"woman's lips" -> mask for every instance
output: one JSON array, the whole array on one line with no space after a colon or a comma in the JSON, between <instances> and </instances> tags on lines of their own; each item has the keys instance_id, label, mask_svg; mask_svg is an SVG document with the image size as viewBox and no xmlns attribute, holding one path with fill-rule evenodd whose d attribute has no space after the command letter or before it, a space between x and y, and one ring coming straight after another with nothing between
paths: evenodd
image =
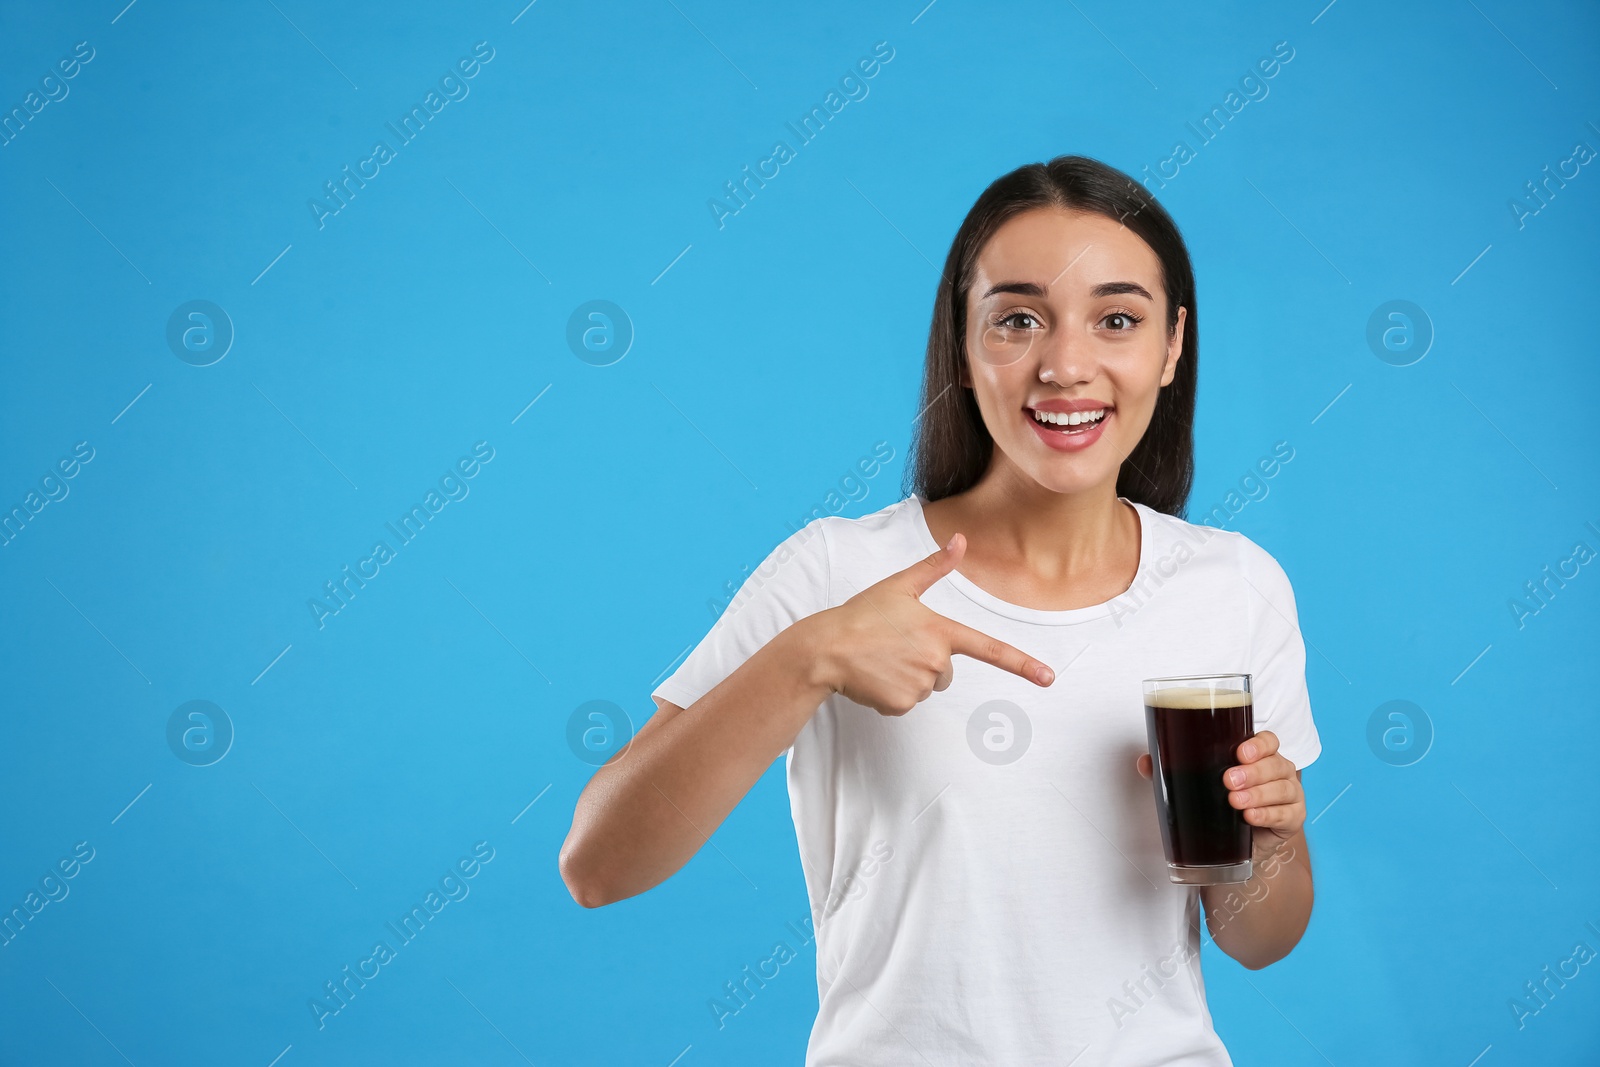
<instances>
[{"instance_id":1,"label":"woman's lips","mask_svg":"<svg viewBox=\"0 0 1600 1067\"><path fill-rule=\"evenodd\" d=\"M1115 417L1115 409L1107 407L1103 417L1093 423L1070 427L1058 428L1041 423L1028 408L1023 410L1023 415L1043 443L1054 450L1064 452L1080 451L1091 446L1100 438L1107 423Z\"/></svg>"}]
</instances>

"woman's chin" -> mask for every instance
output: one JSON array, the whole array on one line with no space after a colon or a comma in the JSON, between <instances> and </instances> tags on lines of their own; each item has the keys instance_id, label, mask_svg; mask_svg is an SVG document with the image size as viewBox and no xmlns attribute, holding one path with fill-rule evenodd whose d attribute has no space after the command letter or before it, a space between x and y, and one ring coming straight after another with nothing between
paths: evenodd
<instances>
[{"instance_id":1,"label":"woman's chin","mask_svg":"<svg viewBox=\"0 0 1600 1067\"><path fill-rule=\"evenodd\" d=\"M1074 462L1071 458L1064 458L1036 467L1029 472L1035 482L1057 494L1068 495L1082 493L1098 489L1110 482L1114 489L1117 472L1099 469L1099 464L1092 465Z\"/></svg>"}]
</instances>

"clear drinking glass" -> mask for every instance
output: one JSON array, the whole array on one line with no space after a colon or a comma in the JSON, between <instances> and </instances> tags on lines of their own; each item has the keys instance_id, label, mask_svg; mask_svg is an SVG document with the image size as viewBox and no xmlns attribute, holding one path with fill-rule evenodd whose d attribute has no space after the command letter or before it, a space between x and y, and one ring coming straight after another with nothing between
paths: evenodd
<instances>
[{"instance_id":1,"label":"clear drinking glass","mask_svg":"<svg viewBox=\"0 0 1600 1067\"><path fill-rule=\"evenodd\" d=\"M1187 885L1206 885L1246 881L1252 876L1252 827L1228 800L1229 789L1223 781L1224 771L1238 763L1237 747L1254 734L1249 673L1145 679L1142 683L1155 798L1171 882Z\"/></svg>"}]
</instances>

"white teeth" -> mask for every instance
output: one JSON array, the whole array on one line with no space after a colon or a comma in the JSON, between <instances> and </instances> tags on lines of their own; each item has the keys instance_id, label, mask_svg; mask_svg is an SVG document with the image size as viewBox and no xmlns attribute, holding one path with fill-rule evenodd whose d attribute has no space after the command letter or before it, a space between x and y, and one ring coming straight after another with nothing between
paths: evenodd
<instances>
[{"instance_id":1,"label":"white teeth","mask_svg":"<svg viewBox=\"0 0 1600 1067\"><path fill-rule=\"evenodd\" d=\"M1031 413L1036 420L1047 424L1075 426L1100 420L1106 413L1106 409L1094 409L1096 410L1068 413L1060 413L1035 410Z\"/></svg>"}]
</instances>

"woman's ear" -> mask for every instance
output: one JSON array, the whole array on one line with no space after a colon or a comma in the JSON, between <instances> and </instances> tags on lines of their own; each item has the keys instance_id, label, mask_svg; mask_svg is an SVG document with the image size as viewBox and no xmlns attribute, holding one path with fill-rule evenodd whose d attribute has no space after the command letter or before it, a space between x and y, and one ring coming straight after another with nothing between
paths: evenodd
<instances>
[{"instance_id":1,"label":"woman's ear","mask_svg":"<svg viewBox=\"0 0 1600 1067\"><path fill-rule=\"evenodd\" d=\"M1160 381L1161 386L1169 385L1174 379L1176 366L1182 354L1182 345L1187 314L1187 307L1179 306L1177 314L1177 318L1171 335L1167 343L1167 356Z\"/></svg>"}]
</instances>

